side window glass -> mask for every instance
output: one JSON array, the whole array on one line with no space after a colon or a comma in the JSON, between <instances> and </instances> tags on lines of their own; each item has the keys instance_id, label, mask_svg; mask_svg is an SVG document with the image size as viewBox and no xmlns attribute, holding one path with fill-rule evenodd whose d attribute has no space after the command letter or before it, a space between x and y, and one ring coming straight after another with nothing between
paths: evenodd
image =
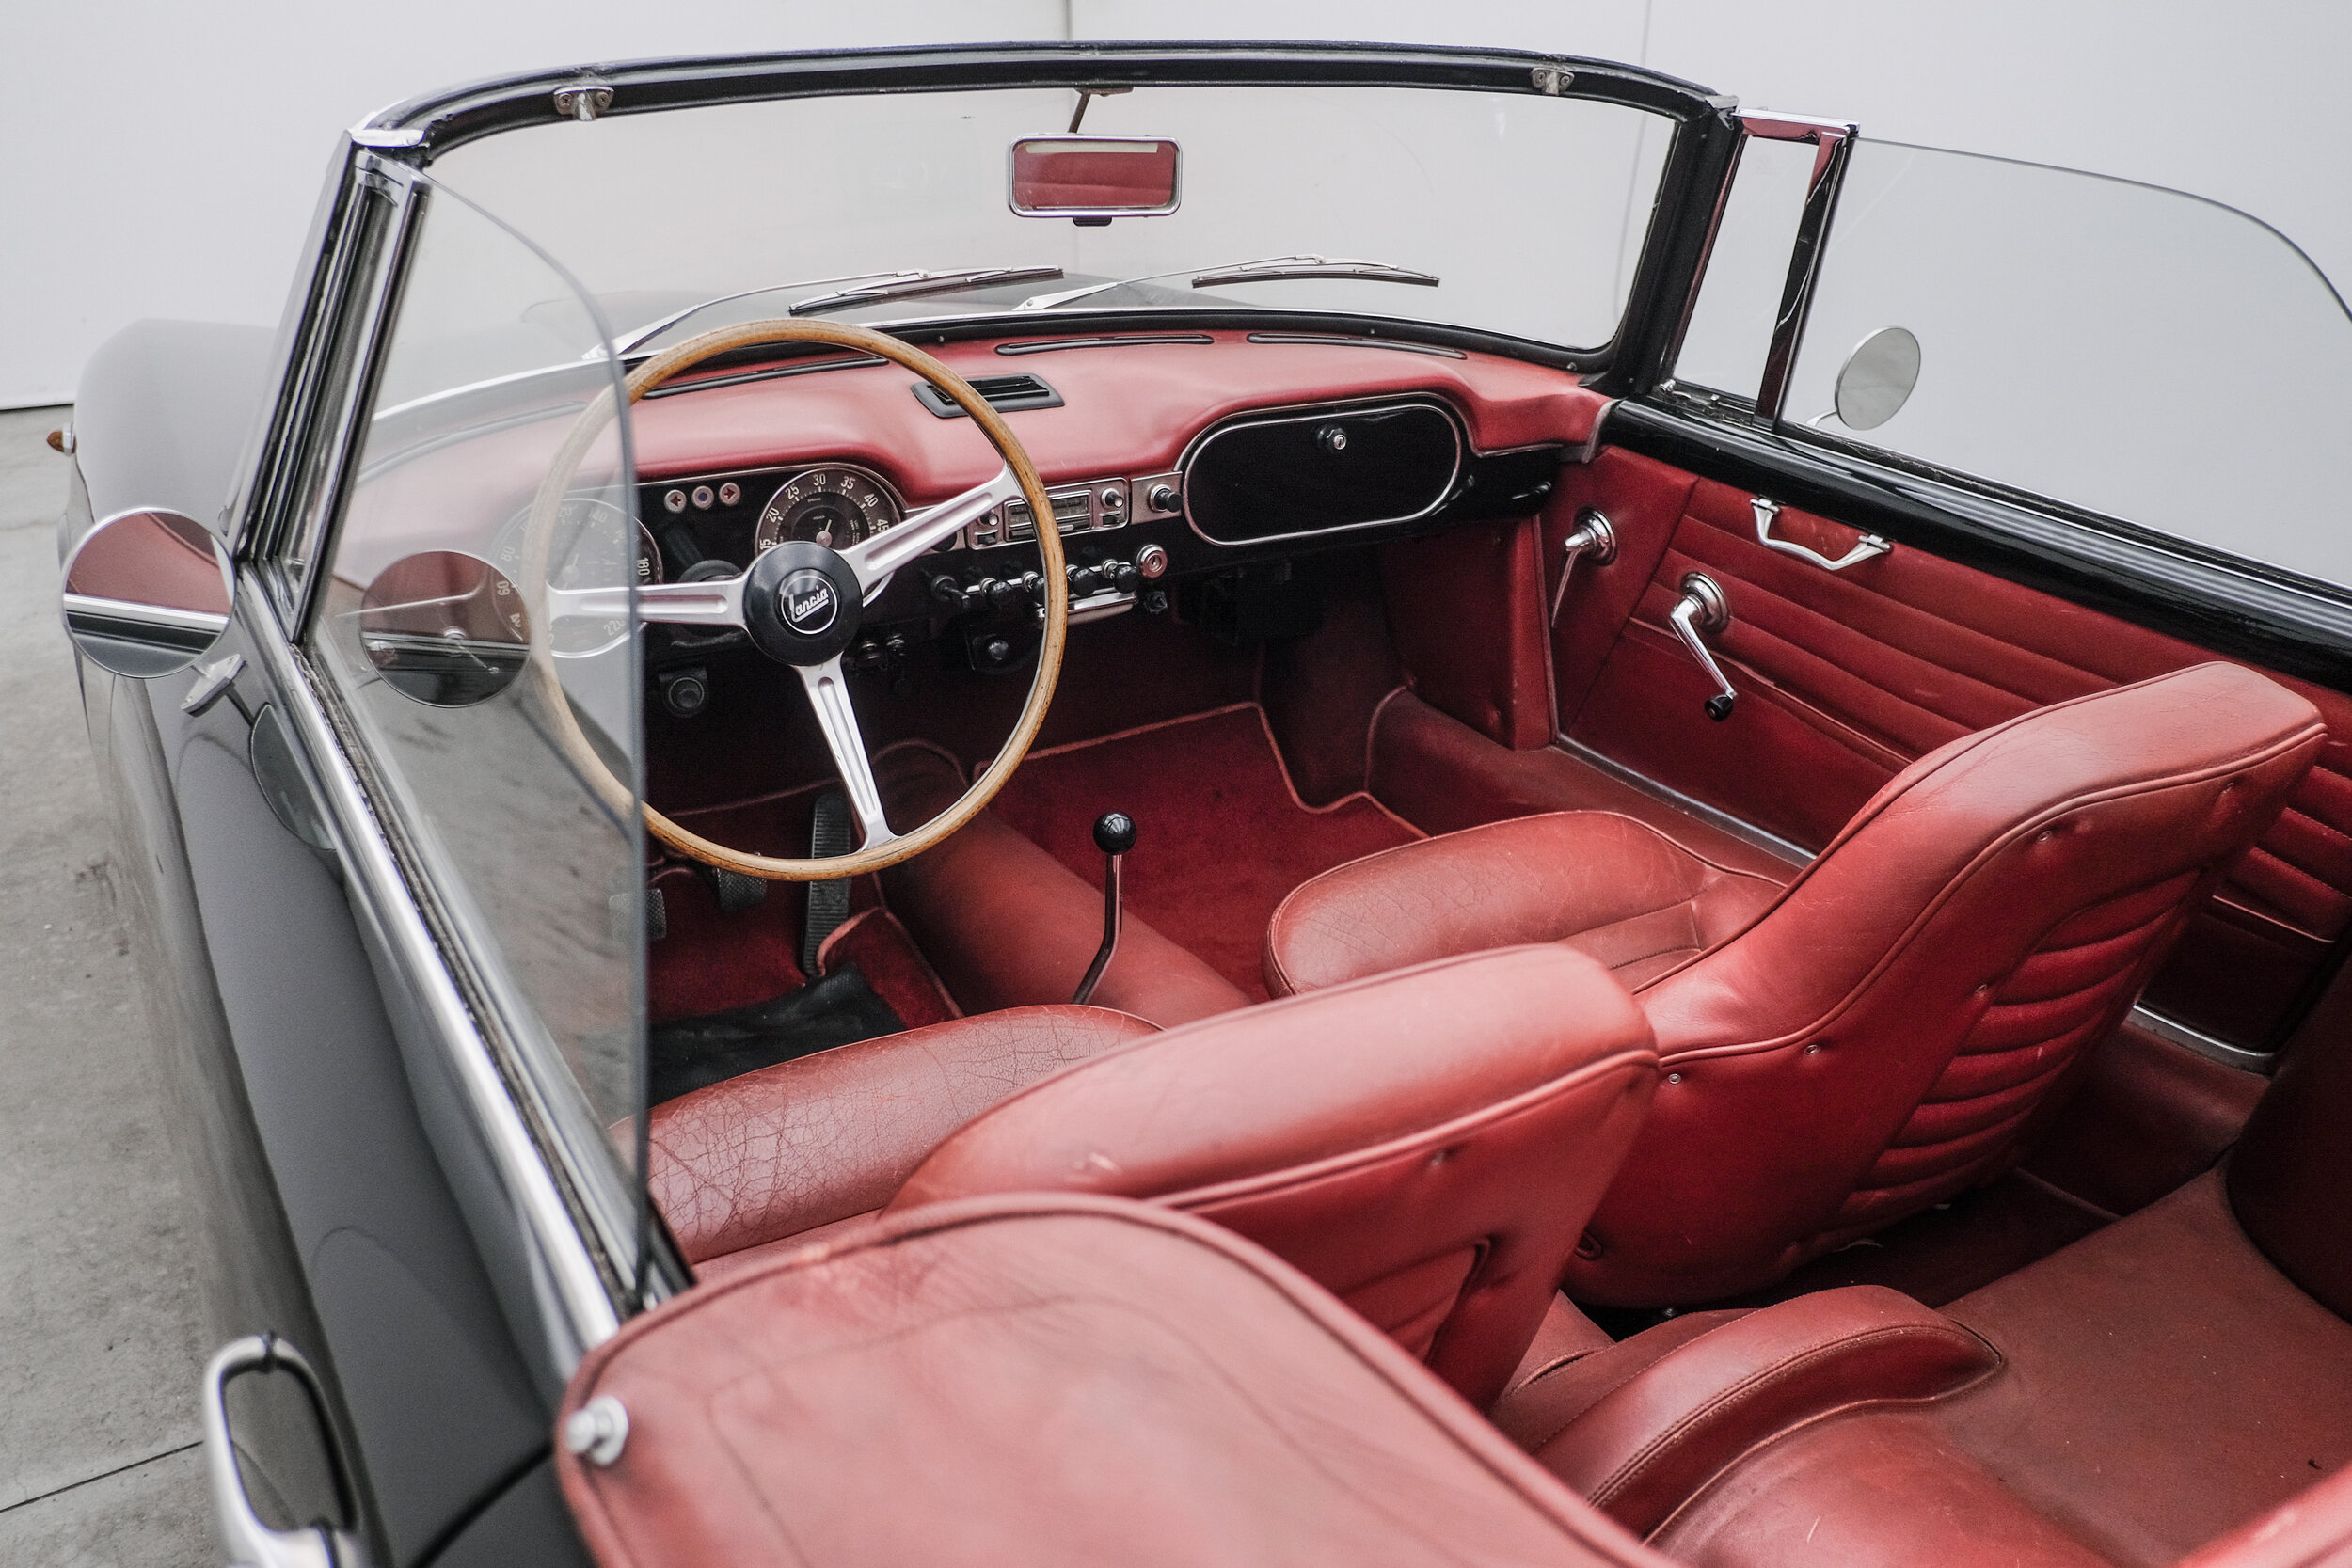
<instances>
[{"instance_id":1,"label":"side window glass","mask_svg":"<svg viewBox=\"0 0 2352 1568\"><path fill-rule=\"evenodd\" d=\"M467 955L532 1108L592 1176L584 1199L623 1269L633 1267L643 981L638 672L630 597L641 562L616 369L597 317L551 261L454 193L420 181L410 254L369 405L354 442L308 647L339 694L374 786L374 805L424 872L454 945Z\"/></svg>"},{"instance_id":2,"label":"side window glass","mask_svg":"<svg viewBox=\"0 0 2352 1568\"><path fill-rule=\"evenodd\" d=\"M2172 191L2060 169L1890 143L1860 141L1853 150L1783 415L1792 421L2344 587L2352 587L2352 541L2340 483L2328 471L2352 436L2352 318L2328 282L2287 239L2238 212ZM1915 366L1908 397L1863 397L1840 413L1839 371L1864 341L1891 328L1905 329L1917 345L1862 372Z\"/></svg>"}]
</instances>

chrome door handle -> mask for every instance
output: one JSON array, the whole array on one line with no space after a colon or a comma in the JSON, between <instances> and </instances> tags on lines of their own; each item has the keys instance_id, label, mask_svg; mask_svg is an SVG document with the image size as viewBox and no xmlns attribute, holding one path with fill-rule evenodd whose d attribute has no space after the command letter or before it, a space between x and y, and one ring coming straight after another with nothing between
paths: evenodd
<instances>
[{"instance_id":1,"label":"chrome door handle","mask_svg":"<svg viewBox=\"0 0 2352 1568\"><path fill-rule=\"evenodd\" d=\"M1687 573L1680 584L1681 597L1670 614L1670 624L1677 637L1720 689L1703 705L1709 718L1720 722L1728 719L1736 704L1738 695L1700 635L1702 631L1720 632L1731 623L1727 599L1717 582L1701 572Z\"/></svg>"},{"instance_id":2,"label":"chrome door handle","mask_svg":"<svg viewBox=\"0 0 2352 1568\"><path fill-rule=\"evenodd\" d=\"M283 1370L298 1377L315 1404L323 1431L330 1432L326 1398L315 1372L295 1349L272 1336L251 1336L230 1342L214 1356L203 1373L201 1415L205 1465L216 1525L232 1568L365 1568L367 1557L358 1540L346 1530L323 1525L288 1532L270 1528L252 1511L228 1429L225 1386L237 1373L256 1370ZM348 1483L340 1452L327 1455L341 1488Z\"/></svg>"},{"instance_id":3,"label":"chrome door handle","mask_svg":"<svg viewBox=\"0 0 2352 1568\"><path fill-rule=\"evenodd\" d=\"M1891 551L1893 544L1877 534L1866 532L1845 555L1834 560L1793 541L1772 537L1771 527L1782 508L1776 502L1757 496L1751 502L1756 520L1757 541L1768 548L1804 560L1827 571L1837 572Z\"/></svg>"},{"instance_id":4,"label":"chrome door handle","mask_svg":"<svg viewBox=\"0 0 2352 1568\"><path fill-rule=\"evenodd\" d=\"M1616 558L1617 543L1613 529L1605 515L1595 508L1584 508L1576 515L1574 529L1564 541L1565 558L1550 613L1550 622L1556 626L1570 581L1581 560L1589 557L1597 567L1607 565Z\"/></svg>"}]
</instances>

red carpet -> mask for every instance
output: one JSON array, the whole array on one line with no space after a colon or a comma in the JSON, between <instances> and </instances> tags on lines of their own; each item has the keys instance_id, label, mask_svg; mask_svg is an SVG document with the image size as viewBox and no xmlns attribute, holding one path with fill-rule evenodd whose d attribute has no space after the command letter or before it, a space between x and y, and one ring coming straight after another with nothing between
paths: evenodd
<instances>
[{"instance_id":1,"label":"red carpet","mask_svg":"<svg viewBox=\"0 0 2352 1568\"><path fill-rule=\"evenodd\" d=\"M1249 705L1044 753L1033 752L994 802L993 810L1089 881L1100 883L1103 858L1091 841L1092 821L1105 810L1124 810L1139 824L1136 846L1124 863L1126 909L1192 952L1254 998L1265 998L1260 958L1265 927L1281 898L1302 881L1330 867L1422 836L1359 793L1319 811L1304 807L1292 790L1258 707Z\"/></svg>"}]
</instances>

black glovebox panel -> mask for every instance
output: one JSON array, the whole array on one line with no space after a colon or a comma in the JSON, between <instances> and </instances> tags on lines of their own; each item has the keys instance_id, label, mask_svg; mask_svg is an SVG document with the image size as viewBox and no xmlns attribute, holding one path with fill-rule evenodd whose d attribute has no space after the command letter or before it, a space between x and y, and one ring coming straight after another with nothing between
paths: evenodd
<instances>
[{"instance_id":1,"label":"black glovebox panel","mask_svg":"<svg viewBox=\"0 0 2352 1568\"><path fill-rule=\"evenodd\" d=\"M1201 437L1184 461L1184 505L1192 528L1214 544L1243 545L1408 520L1436 511L1452 492L1465 450L1459 429L1450 411L1429 400L1414 400L1344 408L1243 415L1216 426Z\"/></svg>"}]
</instances>

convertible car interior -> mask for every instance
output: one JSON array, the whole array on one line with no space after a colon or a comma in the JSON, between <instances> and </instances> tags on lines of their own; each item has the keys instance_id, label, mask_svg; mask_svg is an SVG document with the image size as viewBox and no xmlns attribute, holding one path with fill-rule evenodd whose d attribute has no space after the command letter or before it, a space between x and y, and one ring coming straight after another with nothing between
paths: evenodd
<instances>
[{"instance_id":1,"label":"convertible car interior","mask_svg":"<svg viewBox=\"0 0 2352 1568\"><path fill-rule=\"evenodd\" d=\"M871 1274L952 1266L985 1233L1097 1305L1070 1318L1000 1281L1038 1323L972 1330L993 1370L891 1445L925 1473L1027 1413L1000 1335L1041 1355L1107 1356L1119 1310L1181 1319L1153 1259L1225 1244L1104 1197L1215 1219L1326 1288L1488 1418L1376 1388L1393 1358L1257 1262L1192 1283L1316 1343L1283 1370L1412 1429L1413 1478L1323 1477L1344 1490L1428 1488L1467 1464L1497 1493L1534 1484L1495 1438L1680 1562L2172 1562L2266 1516L2352 1459L2352 1341L2340 1203L2343 1007L2323 1002L2249 1127L2261 1081L2175 1044L2137 1006L2254 1039L2326 969L2352 909L2347 700L1910 546L1835 575L1775 544L1842 556L1862 531L1787 507L1707 479L1610 443L1605 402L1559 376L1470 352L1224 333L957 342L939 356L1003 407L1056 501L1074 624L1045 726L1003 792L941 845L875 876L766 885L671 851L652 864L653 1196L720 1314L787 1315L809 1335L861 1339L826 1302ZM895 366L819 359L674 383L639 415L641 500L667 572L747 555L778 507L923 506L976 483L986 449L914 396ZM873 605L845 662L890 822L911 827L954 804L1015 719L1039 639L1027 510L1018 501L927 556ZM755 649L656 627L650 657L648 803L709 840L776 857L847 849L847 811L809 711ZM1237 1330L1167 1376L1188 1401L1232 1400L1271 1341ZM1125 1478L1179 1462L1180 1437L1089 1431ZM1678 635L1694 576L1729 604L1707 668ZM1360 491L1307 487L1314 463L1364 462ZM1117 855L1116 947L1089 977L1105 933L1105 832ZM613 1351L634 1413L662 1379ZM1523 1495L1502 1534L1563 1528Z\"/></svg>"},{"instance_id":2,"label":"convertible car interior","mask_svg":"<svg viewBox=\"0 0 2352 1568\"><path fill-rule=\"evenodd\" d=\"M85 457L110 512L66 562L64 614L87 662L137 679L195 673L107 724L232 801L184 835L216 891L271 855L313 892L261 927L206 911L195 946L278 1053L218 1093L328 1176L278 1229L303 1265L383 1206L310 1105L346 1098L296 984L305 909L350 915L342 1012L380 1022L379 1097L453 1243L403 1262L431 1311L346 1273L319 1319L242 1316L208 1376L208 1451L225 1520L318 1555L244 1502L227 1379L318 1356L316 1410L358 1432L392 1561L947 1562L2280 1565L2352 1560L2352 565L2338 482L2261 455L2338 451L2352 315L2282 235L2180 192L1889 142L1599 60L1360 44L997 45L644 63L474 85L385 111L342 150L230 538ZM94 368L87 453L168 454L121 435L147 372L127 350ZM2257 373L2199 361L2195 426L2180 422L2186 342L2293 350ZM436 1446L480 1388L505 1401L446 1467ZM464 1556L537 1507L547 1552Z\"/></svg>"}]
</instances>

